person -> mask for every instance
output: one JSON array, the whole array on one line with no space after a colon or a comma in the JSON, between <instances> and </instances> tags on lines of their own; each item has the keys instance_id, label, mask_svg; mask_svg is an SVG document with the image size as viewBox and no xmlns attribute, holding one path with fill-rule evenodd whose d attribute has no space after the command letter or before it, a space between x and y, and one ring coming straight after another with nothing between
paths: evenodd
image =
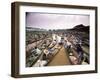
<instances>
[{"instance_id":1,"label":"person","mask_svg":"<svg viewBox=\"0 0 100 80\"><path fill-rule=\"evenodd\" d=\"M41 50L36 47L30 52L34 55L37 56L40 54L41 54Z\"/></svg>"},{"instance_id":2,"label":"person","mask_svg":"<svg viewBox=\"0 0 100 80\"><path fill-rule=\"evenodd\" d=\"M41 54L42 51L38 48L36 46L36 52L38 55Z\"/></svg>"},{"instance_id":3,"label":"person","mask_svg":"<svg viewBox=\"0 0 100 80\"><path fill-rule=\"evenodd\" d=\"M34 66L38 67L42 67L46 65L47 63L47 61L45 60L38 60L36 64Z\"/></svg>"},{"instance_id":4,"label":"person","mask_svg":"<svg viewBox=\"0 0 100 80\"><path fill-rule=\"evenodd\" d=\"M72 55L69 56L69 57L71 61L71 63L75 65L78 64L78 61L76 57Z\"/></svg>"},{"instance_id":5,"label":"person","mask_svg":"<svg viewBox=\"0 0 100 80\"><path fill-rule=\"evenodd\" d=\"M58 34L57 39L57 43L60 44L61 42L61 38Z\"/></svg>"},{"instance_id":6,"label":"person","mask_svg":"<svg viewBox=\"0 0 100 80\"><path fill-rule=\"evenodd\" d=\"M46 40L44 40L43 44L43 48L47 47L46 46Z\"/></svg>"},{"instance_id":7,"label":"person","mask_svg":"<svg viewBox=\"0 0 100 80\"><path fill-rule=\"evenodd\" d=\"M46 48L45 47L44 51L43 51L45 56L47 57L49 53L48 49Z\"/></svg>"},{"instance_id":8,"label":"person","mask_svg":"<svg viewBox=\"0 0 100 80\"><path fill-rule=\"evenodd\" d=\"M56 34L52 34L52 39L55 40L57 39L57 35Z\"/></svg>"},{"instance_id":9,"label":"person","mask_svg":"<svg viewBox=\"0 0 100 80\"><path fill-rule=\"evenodd\" d=\"M50 48L48 48L49 53L48 57L52 57L53 55L53 53L54 49Z\"/></svg>"},{"instance_id":10,"label":"person","mask_svg":"<svg viewBox=\"0 0 100 80\"><path fill-rule=\"evenodd\" d=\"M79 61L78 59L79 63L81 63L83 56L83 50L81 46L79 45L81 44L77 44L76 47L78 55L78 57Z\"/></svg>"},{"instance_id":11,"label":"person","mask_svg":"<svg viewBox=\"0 0 100 80\"><path fill-rule=\"evenodd\" d=\"M64 37L61 37L61 39L60 43L63 44L64 44Z\"/></svg>"},{"instance_id":12,"label":"person","mask_svg":"<svg viewBox=\"0 0 100 80\"><path fill-rule=\"evenodd\" d=\"M79 44L82 45L82 40L79 40Z\"/></svg>"},{"instance_id":13,"label":"person","mask_svg":"<svg viewBox=\"0 0 100 80\"><path fill-rule=\"evenodd\" d=\"M64 48L67 49L67 40L65 40L64 43Z\"/></svg>"},{"instance_id":14,"label":"person","mask_svg":"<svg viewBox=\"0 0 100 80\"><path fill-rule=\"evenodd\" d=\"M67 42L67 49L68 53L70 53L72 48L72 44L68 41Z\"/></svg>"},{"instance_id":15,"label":"person","mask_svg":"<svg viewBox=\"0 0 100 80\"><path fill-rule=\"evenodd\" d=\"M57 41L56 43L56 40L53 40L52 45L56 45Z\"/></svg>"},{"instance_id":16,"label":"person","mask_svg":"<svg viewBox=\"0 0 100 80\"><path fill-rule=\"evenodd\" d=\"M45 53L44 52L42 59L45 60L47 59L47 57Z\"/></svg>"}]
</instances>

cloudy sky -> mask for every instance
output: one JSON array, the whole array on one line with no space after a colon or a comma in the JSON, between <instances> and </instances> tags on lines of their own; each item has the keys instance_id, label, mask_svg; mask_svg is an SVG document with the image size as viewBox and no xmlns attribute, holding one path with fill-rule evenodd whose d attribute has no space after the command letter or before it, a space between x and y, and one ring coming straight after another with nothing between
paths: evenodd
<instances>
[{"instance_id":1,"label":"cloudy sky","mask_svg":"<svg viewBox=\"0 0 100 80\"><path fill-rule=\"evenodd\" d=\"M82 24L87 26L87 24L88 26L90 21L89 20L89 15L77 15L63 14L53 14L41 13L27 12L26 17L26 27L30 27L39 28L48 29L46 30L51 29L67 29L72 28L77 25Z\"/></svg>"}]
</instances>

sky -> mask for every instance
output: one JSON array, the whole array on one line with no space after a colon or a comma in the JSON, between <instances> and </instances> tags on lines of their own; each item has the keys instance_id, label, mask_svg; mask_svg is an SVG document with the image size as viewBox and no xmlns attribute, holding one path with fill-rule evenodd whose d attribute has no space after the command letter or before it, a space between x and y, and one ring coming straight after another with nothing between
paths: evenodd
<instances>
[{"instance_id":1,"label":"sky","mask_svg":"<svg viewBox=\"0 0 100 80\"><path fill-rule=\"evenodd\" d=\"M26 27L31 27L35 28L48 29L46 30L53 29L68 29L72 28L77 25L82 24L86 26L88 26L90 24L89 15L84 15L80 14L82 15L68 14L55 14L45 13L41 13L27 12L26 15Z\"/></svg>"}]
</instances>

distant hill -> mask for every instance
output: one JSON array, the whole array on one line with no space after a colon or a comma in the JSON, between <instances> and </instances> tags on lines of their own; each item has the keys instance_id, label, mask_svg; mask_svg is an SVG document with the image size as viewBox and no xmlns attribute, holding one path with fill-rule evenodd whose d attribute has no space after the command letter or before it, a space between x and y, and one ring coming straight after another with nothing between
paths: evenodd
<instances>
[{"instance_id":1,"label":"distant hill","mask_svg":"<svg viewBox=\"0 0 100 80\"><path fill-rule=\"evenodd\" d=\"M77 25L71 29L69 30L81 31L81 32L85 32L89 33L89 27L91 26L85 26L82 24L78 25Z\"/></svg>"},{"instance_id":2,"label":"distant hill","mask_svg":"<svg viewBox=\"0 0 100 80\"><path fill-rule=\"evenodd\" d=\"M26 30L29 31L46 31L46 29L36 28L30 27L26 27Z\"/></svg>"}]
</instances>

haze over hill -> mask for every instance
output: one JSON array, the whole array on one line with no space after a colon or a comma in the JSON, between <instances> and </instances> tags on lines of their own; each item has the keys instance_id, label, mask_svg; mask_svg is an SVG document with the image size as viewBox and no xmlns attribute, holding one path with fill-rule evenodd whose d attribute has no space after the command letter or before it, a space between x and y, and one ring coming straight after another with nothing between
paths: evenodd
<instances>
[{"instance_id":1,"label":"haze over hill","mask_svg":"<svg viewBox=\"0 0 100 80\"><path fill-rule=\"evenodd\" d=\"M73 31L71 30L76 31L86 32L89 33L89 27L91 26L86 26L82 24L80 24L73 27L74 28L66 29L49 29L49 31L55 31L53 30L58 31L65 31L68 30L66 31L70 30ZM40 28L27 27L26 26L26 30L31 31L48 31L48 30Z\"/></svg>"}]
</instances>

